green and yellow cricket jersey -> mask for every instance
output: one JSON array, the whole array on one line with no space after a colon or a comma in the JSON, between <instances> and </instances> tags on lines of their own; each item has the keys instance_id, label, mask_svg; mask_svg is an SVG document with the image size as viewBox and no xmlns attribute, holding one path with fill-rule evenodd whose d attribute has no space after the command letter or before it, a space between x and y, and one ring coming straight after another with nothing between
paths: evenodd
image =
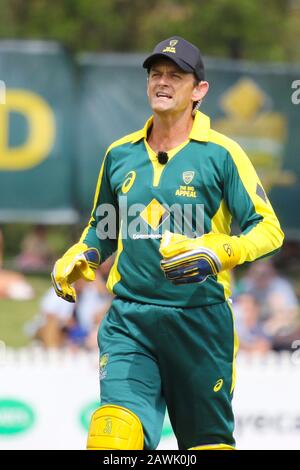
<instances>
[{"instance_id":1,"label":"green and yellow cricket jersey","mask_svg":"<svg viewBox=\"0 0 300 470\"><path fill-rule=\"evenodd\" d=\"M208 278L204 283L176 286L166 280L160 266L161 256L159 252L160 237L166 228L179 233L183 225L181 220L187 221L184 233L188 231L198 236L211 231L230 234L232 219L239 224L241 231L242 256L240 263L247 262L275 253L282 244L283 235L277 218L249 159L237 143L212 129L209 117L197 110L188 140L168 153L169 159L166 164L161 164L147 142L147 133L152 124L152 117L147 121L144 128L113 143L107 150L98 179L91 218L80 239L90 247L98 248L103 261L117 250L116 258L106 285L111 292L124 299L153 304L183 307L194 307L219 303L230 297L230 272L225 272Z\"/></svg>"}]
</instances>

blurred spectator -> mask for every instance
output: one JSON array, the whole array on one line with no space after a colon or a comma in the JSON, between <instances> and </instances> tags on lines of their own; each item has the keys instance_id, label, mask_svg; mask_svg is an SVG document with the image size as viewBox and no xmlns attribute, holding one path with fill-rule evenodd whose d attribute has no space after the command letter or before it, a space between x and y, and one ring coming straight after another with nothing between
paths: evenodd
<instances>
[{"instance_id":1,"label":"blurred spectator","mask_svg":"<svg viewBox=\"0 0 300 470\"><path fill-rule=\"evenodd\" d=\"M34 298L34 291L32 287L25 278L22 274L11 271L4 270L0 270L0 298L4 299L23 300L28 300Z\"/></svg>"},{"instance_id":2,"label":"blurred spectator","mask_svg":"<svg viewBox=\"0 0 300 470\"><path fill-rule=\"evenodd\" d=\"M17 269L27 272L36 271L47 271L53 265L54 256L48 242L47 235L47 228L42 225L36 225L25 237L21 244L21 252L15 260Z\"/></svg>"},{"instance_id":3,"label":"blurred spectator","mask_svg":"<svg viewBox=\"0 0 300 470\"><path fill-rule=\"evenodd\" d=\"M283 301L287 309L298 309L298 301L291 283L286 279L280 276L277 272L271 261L272 260L260 260L251 264L245 277L241 279L237 287L237 290L252 293L261 304L263 309L262 315L265 319L270 315L270 311L267 300L272 294L280 293Z\"/></svg>"},{"instance_id":4,"label":"blurred spectator","mask_svg":"<svg viewBox=\"0 0 300 470\"><path fill-rule=\"evenodd\" d=\"M99 326L109 307L111 302L111 297L107 291L101 275L98 272L96 279L93 283L88 283L81 279L76 282L77 301L73 309L72 317L65 329L67 345L72 346L83 346L89 349L93 349L97 348L97 335Z\"/></svg>"},{"instance_id":5,"label":"blurred spectator","mask_svg":"<svg viewBox=\"0 0 300 470\"><path fill-rule=\"evenodd\" d=\"M70 303L63 300L56 295L53 288L49 289L41 300L40 313L34 321L26 327L26 332L31 336L42 341L45 346L51 348L68 346L72 348L85 347L89 349L97 348L97 333L99 325L107 311L111 302L111 297L108 293L101 275L98 272L96 279L93 283L88 283L80 279L75 284L77 295L77 299L76 303Z\"/></svg>"},{"instance_id":6,"label":"blurred spectator","mask_svg":"<svg viewBox=\"0 0 300 470\"><path fill-rule=\"evenodd\" d=\"M280 269L285 271L288 275L292 275L299 276L300 254L300 245L299 241L293 240L285 240L283 247L280 251L276 258L276 266Z\"/></svg>"},{"instance_id":7,"label":"blurred spectator","mask_svg":"<svg viewBox=\"0 0 300 470\"><path fill-rule=\"evenodd\" d=\"M280 292L272 292L267 296L266 301L270 314L265 322L265 329L272 338L272 348L277 351L284 350L291 350L293 341L300 338L300 330L298 306L287 305L284 295Z\"/></svg>"},{"instance_id":8,"label":"blurred spectator","mask_svg":"<svg viewBox=\"0 0 300 470\"><path fill-rule=\"evenodd\" d=\"M0 299L28 300L34 297L34 290L22 274L15 272L2 269L3 265L3 259L4 243L3 234L0 228Z\"/></svg>"},{"instance_id":9,"label":"blurred spectator","mask_svg":"<svg viewBox=\"0 0 300 470\"><path fill-rule=\"evenodd\" d=\"M271 339L266 332L262 320L261 322L260 307L259 303L255 297L248 293L242 293L236 299L234 305L234 309L236 320L236 328L240 344L239 348L244 351L264 354L271 349Z\"/></svg>"},{"instance_id":10,"label":"blurred spectator","mask_svg":"<svg viewBox=\"0 0 300 470\"><path fill-rule=\"evenodd\" d=\"M260 260L251 265L245 277L241 279L237 286L237 294L240 290L249 294L255 299L260 308L260 320L263 324L264 333L272 340L272 349L279 349L278 343L281 349L291 349L291 341L294 336L299 334L299 312L298 301L291 283L286 279L280 276L270 260Z\"/></svg>"}]
</instances>

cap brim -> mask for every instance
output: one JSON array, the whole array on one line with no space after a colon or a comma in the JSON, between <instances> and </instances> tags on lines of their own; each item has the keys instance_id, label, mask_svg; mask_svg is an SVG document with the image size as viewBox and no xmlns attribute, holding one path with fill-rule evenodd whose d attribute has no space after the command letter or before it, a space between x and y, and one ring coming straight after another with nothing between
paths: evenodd
<instances>
[{"instance_id":1,"label":"cap brim","mask_svg":"<svg viewBox=\"0 0 300 470\"><path fill-rule=\"evenodd\" d=\"M194 69L186 63L183 60L176 57L170 56L169 54L165 53L155 53L146 58L144 62L143 63L143 68L150 69L153 62L157 60L162 58L166 58L170 60L176 64L181 69L185 72L190 73L194 73Z\"/></svg>"}]
</instances>

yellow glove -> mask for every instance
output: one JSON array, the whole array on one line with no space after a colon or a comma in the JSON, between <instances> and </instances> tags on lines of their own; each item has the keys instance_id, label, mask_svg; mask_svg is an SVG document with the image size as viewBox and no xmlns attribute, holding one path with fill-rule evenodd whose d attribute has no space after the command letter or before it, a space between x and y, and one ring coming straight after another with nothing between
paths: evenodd
<instances>
[{"instance_id":1,"label":"yellow glove","mask_svg":"<svg viewBox=\"0 0 300 470\"><path fill-rule=\"evenodd\" d=\"M189 238L183 235L173 233L166 231L161 239L160 252L164 258L161 262L161 267L165 274L166 278L175 284L199 283L205 281L209 275L217 275L220 271L231 269L239 263L241 254L239 242L237 237L213 232L209 233L197 238Z\"/></svg>"},{"instance_id":2,"label":"yellow glove","mask_svg":"<svg viewBox=\"0 0 300 470\"><path fill-rule=\"evenodd\" d=\"M76 302L76 290L70 285L80 278L82 278L87 281L91 281L95 280L95 272L100 263L100 254L96 248L89 248L85 243L77 243L70 248L55 264L51 275L52 281L56 294L60 297L70 302Z\"/></svg>"}]
</instances>

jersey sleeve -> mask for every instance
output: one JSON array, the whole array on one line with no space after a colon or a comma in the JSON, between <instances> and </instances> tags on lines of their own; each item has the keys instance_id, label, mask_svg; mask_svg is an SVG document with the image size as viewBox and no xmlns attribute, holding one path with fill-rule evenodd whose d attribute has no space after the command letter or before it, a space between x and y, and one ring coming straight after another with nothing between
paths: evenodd
<instances>
[{"instance_id":1,"label":"jersey sleeve","mask_svg":"<svg viewBox=\"0 0 300 470\"><path fill-rule=\"evenodd\" d=\"M110 169L110 154L108 150L103 161L100 171L96 187L92 212L90 219L80 238L80 242L84 243L88 246L97 248L100 251L101 263L116 251L119 227L119 212L117 198L111 186Z\"/></svg>"},{"instance_id":2,"label":"jersey sleeve","mask_svg":"<svg viewBox=\"0 0 300 470\"><path fill-rule=\"evenodd\" d=\"M241 250L241 256L239 264L246 262L251 262L257 259L272 255L279 250L283 242L284 236L277 218L260 180L249 158L236 142L231 141L229 148L227 148L227 155L225 169L224 191L226 203L234 219L240 225L241 233L238 238Z\"/></svg>"}]
</instances>

